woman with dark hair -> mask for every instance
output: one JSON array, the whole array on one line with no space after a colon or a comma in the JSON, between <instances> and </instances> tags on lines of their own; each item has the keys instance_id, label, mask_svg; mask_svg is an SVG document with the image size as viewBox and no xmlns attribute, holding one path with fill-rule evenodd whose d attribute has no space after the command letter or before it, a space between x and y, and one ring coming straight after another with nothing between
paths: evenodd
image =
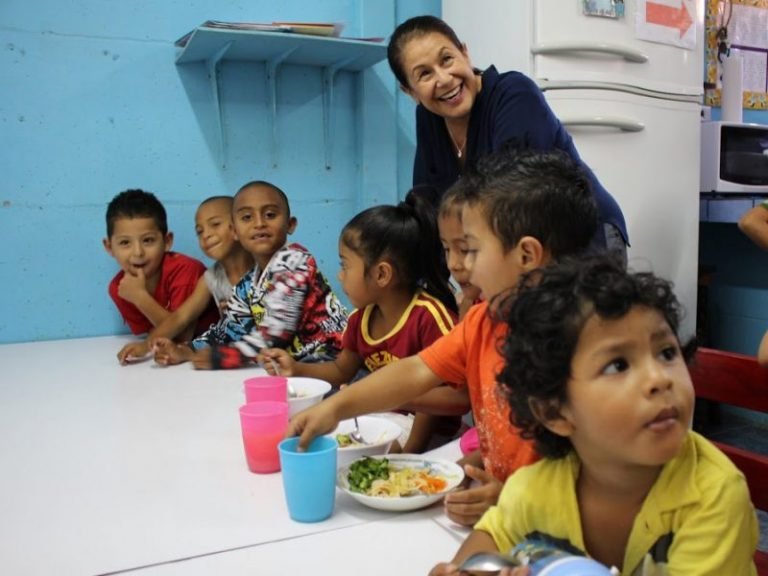
<instances>
[{"instance_id":1,"label":"woman with dark hair","mask_svg":"<svg viewBox=\"0 0 768 576\"><path fill-rule=\"evenodd\" d=\"M410 19L398 26L391 37L388 48L388 61L403 91L417 102L416 120L417 144L413 175L413 184L430 184L443 192L481 157L507 146L544 150L561 149L582 166L590 181L598 206L601 225L592 244L619 253L625 261L628 238L625 222L619 206L580 158L570 136L547 104L541 91L531 79L518 72L500 73L492 66L483 72L472 67L467 49L450 26L440 19L432 16L419 16Z\"/></svg>"}]
</instances>

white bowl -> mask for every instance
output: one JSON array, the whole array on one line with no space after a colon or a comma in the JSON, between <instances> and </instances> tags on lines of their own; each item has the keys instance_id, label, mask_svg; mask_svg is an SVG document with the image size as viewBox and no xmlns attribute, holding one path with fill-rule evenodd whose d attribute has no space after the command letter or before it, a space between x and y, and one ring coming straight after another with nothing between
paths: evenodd
<instances>
[{"instance_id":1,"label":"white bowl","mask_svg":"<svg viewBox=\"0 0 768 576\"><path fill-rule=\"evenodd\" d=\"M288 381L298 396L288 398L289 408L289 419L297 413L302 411L320 402L325 394L331 390L331 383L320 379L300 377L288 377Z\"/></svg>"},{"instance_id":2,"label":"white bowl","mask_svg":"<svg viewBox=\"0 0 768 576\"><path fill-rule=\"evenodd\" d=\"M337 460L338 467L346 466L355 460L367 455L375 455L386 454L389 450L393 441L400 436L402 429L395 423L385 418L373 416L359 416L358 420L360 432L367 444L361 445L352 445L345 447L338 447ZM329 436L335 439L338 434L348 434L354 430L354 419L340 421L337 427Z\"/></svg>"},{"instance_id":3,"label":"white bowl","mask_svg":"<svg viewBox=\"0 0 768 576\"><path fill-rule=\"evenodd\" d=\"M444 478L447 484L444 490L435 494L421 494L399 497L371 496L350 490L348 481L349 465L338 469L337 486L357 501L369 507L381 510L392 511L407 511L427 507L442 499L449 492L456 488L464 478L464 472L459 465L449 460L436 459L425 455L409 454L393 454L372 456L377 459L386 458L391 466L397 469L407 468L424 469L428 470L430 474L435 474Z\"/></svg>"}]
</instances>

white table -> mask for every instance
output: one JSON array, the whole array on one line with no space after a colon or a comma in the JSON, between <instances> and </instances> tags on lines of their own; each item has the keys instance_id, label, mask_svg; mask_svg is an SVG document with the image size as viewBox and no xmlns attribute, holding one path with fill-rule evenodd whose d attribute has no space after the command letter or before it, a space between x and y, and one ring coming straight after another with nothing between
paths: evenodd
<instances>
[{"instance_id":1,"label":"white table","mask_svg":"<svg viewBox=\"0 0 768 576\"><path fill-rule=\"evenodd\" d=\"M439 507L400 516L365 508L339 491L334 515L323 523L303 524L290 521L284 501L280 474L252 475L245 466L237 409L243 403L242 380L260 369L209 372L193 370L190 365L162 368L150 361L122 368L114 357L128 337L108 337L0 346L0 564L3 574L101 574L154 566L141 574L282 573L277 562L285 555L292 569L332 574L360 574L360 564L344 561L348 556L363 561L371 554L380 555L389 573L423 573L437 561L451 557L464 533L451 528ZM443 457L456 458L459 449L454 445L440 451ZM397 549L419 551L398 557Z\"/></svg>"}]
</instances>

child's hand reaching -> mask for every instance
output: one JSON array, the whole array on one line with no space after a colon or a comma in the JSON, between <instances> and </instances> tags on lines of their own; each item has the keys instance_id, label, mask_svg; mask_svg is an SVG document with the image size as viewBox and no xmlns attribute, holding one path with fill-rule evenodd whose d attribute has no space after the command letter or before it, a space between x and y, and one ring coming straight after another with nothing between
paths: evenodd
<instances>
[{"instance_id":1,"label":"child's hand reaching","mask_svg":"<svg viewBox=\"0 0 768 576\"><path fill-rule=\"evenodd\" d=\"M157 338L153 343L154 358L155 362L161 365L173 365L192 360L195 354L189 347L177 344L170 339L166 338Z\"/></svg>"},{"instance_id":2,"label":"child's hand reaching","mask_svg":"<svg viewBox=\"0 0 768 576\"><path fill-rule=\"evenodd\" d=\"M285 350L277 348L270 348L262 351L257 358L259 362L270 375L276 375L289 377L292 376L297 376L296 371L296 363L290 355ZM276 363L279 374L274 368Z\"/></svg>"},{"instance_id":3,"label":"child's hand reaching","mask_svg":"<svg viewBox=\"0 0 768 576\"><path fill-rule=\"evenodd\" d=\"M476 480L480 485L475 487L459 489L447 494L444 500L444 506L446 514L451 520L461 525L470 526L477 522L487 509L496 504L503 485L493 476L481 468L466 464L464 468L468 480Z\"/></svg>"}]
</instances>

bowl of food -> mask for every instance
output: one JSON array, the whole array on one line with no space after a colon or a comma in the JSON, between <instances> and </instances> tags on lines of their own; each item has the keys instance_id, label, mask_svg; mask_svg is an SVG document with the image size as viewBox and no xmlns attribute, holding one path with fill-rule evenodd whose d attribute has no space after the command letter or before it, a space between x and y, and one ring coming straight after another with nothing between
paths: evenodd
<instances>
[{"instance_id":1,"label":"bowl of food","mask_svg":"<svg viewBox=\"0 0 768 576\"><path fill-rule=\"evenodd\" d=\"M371 508L390 511L407 511L427 507L442 499L446 494L456 488L464 478L464 472L459 465L449 460L438 459L416 454L383 455L365 456L338 470L337 486L343 491L359 502Z\"/></svg>"},{"instance_id":2,"label":"bowl of food","mask_svg":"<svg viewBox=\"0 0 768 576\"><path fill-rule=\"evenodd\" d=\"M363 442L356 442L350 435L355 426L354 419L341 421L337 427L329 436L335 438L339 445L337 456L338 467L342 467L363 456L369 455L386 454L389 450L393 441L400 436L402 429L395 423L385 418L373 416L362 416L357 418L359 429Z\"/></svg>"},{"instance_id":3,"label":"bowl of food","mask_svg":"<svg viewBox=\"0 0 768 576\"><path fill-rule=\"evenodd\" d=\"M326 381L314 378L298 377L288 377L288 383L295 395L288 398L289 408L289 418L302 411L320 402L323 398L325 394L331 390L331 384Z\"/></svg>"}]
</instances>

